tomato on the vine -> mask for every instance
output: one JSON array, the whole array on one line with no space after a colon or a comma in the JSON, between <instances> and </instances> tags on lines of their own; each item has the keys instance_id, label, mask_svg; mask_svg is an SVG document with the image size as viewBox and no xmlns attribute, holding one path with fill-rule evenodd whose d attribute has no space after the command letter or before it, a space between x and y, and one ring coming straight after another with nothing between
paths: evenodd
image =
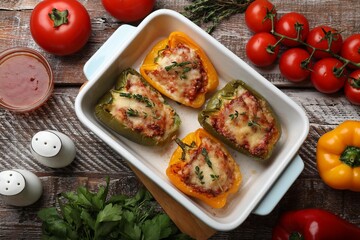
<instances>
[{"instance_id":1,"label":"tomato on the vine","mask_svg":"<svg viewBox=\"0 0 360 240\"><path fill-rule=\"evenodd\" d=\"M255 1L249 5L245 12L245 22L248 28L252 31L256 33L263 32L270 32L272 29L272 25L271 20L269 17L271 13L274 17L274 21L276 21L276 10L273 4L267 0L257 0Z\"/></svg>"},{"instance_id":2,"label":"tomato on the vine","mask_svg":"<svg viewBox=\"0 0 360 240\"><path fill-rule=\"evenodd\" d=\"M299 32L299 40L304 41L305 41L307 36L309 32L309 24L307 18L303 15L299 13L294 12L290 12L282 16L277 22L275 26L275 31L280 34L290 38L297 39ZM281 43L286 46L288 46L292 47L300 45L300 42L288 39L283 39Z\"/></svg>"},{"instance_id":3,"label":"tomato on the vine","mask_svg":"<svg viewBox=\"0 0 360 240\"><path fill-rule=\"evenodd\" d=\"M329 48L329 43L331 38L331 46L330 50L334 53L336 54L340 52L343 42L343 40L341 34L335 29L328 26L319 26L314 28L310 31L306 40L306 43L314 47L319 49L326 50ZM331 57L332 56L328 53L320 50L316 50L313 56L318 59ZM308 50L310 53L314 50L308 46Z\"/></svg>"},{"instance_id":4,"label":"tomato on the vine","mask_svg":"<svg viewBox=\"0 0 360 240\"><path fill-rule=\"evenodd\" d=\"M91 24L89 14L83 5L77 1L69 0L45 0L36 5L31 14L30 21L30 30L33 38L37 44L45 50L51 53L62 56L63 55L69 55L74 53L81 49L87 42L91 34Z\"/></svg>"},{"instance_id":5,"label":"tomato on the vine","mask_svg":"<svg viewBox=\"0 0 360 240\"><path fill-rule=\"evenodd\" d=\"M360 34L356 34L349 36L344 42L341 49L341 56L355 63L360 63ZM355 66L356 65L350 64L349 67L354 68L359 68Z\"/></svg>"},{"instance_id":6,"label":"tomato on the vine","mask_svg":"<svg viewBox=\"0 0 360 240\"><path fill-rule=\"evenodd\" d=\"M306 80L310 74L309 66L310 68L310 63L306 63L309 59L310 55L307 51L301 48L289 48L291 49L285 51L281 56L279 62L279 68L281 73L284 77L290 81L295 82L300 82Z\"/></svg>"},{"instance_id":7,"label":"tomato on the vine","mask_svg":"<svg viewBox=\"0 0 360 240\"><path fill-rule=\"evenodd\" d=\"M345 95L346 97L349 101L350 102L356 105L360 105L360 70L356 70L350 74L345 84L344 89Z\"/></svg>"},{"instance_id":8,"label":"tomato on the vine","mask_svg":"<svg viewBox=\"0 0 360 240\"><path fill-rule=\"evenodd\" d=\"M123 22L135 22L140 20L147 16L153 9L155 4L156 0L135 0L137 1L131 0L102 0L102 3L106 11L115 18Z\"/></svg>"},{"instance_id":9,"label":"tomato on the vine","mask_svg":"<svg viewBox=\"0 0 360 240\"><path fill-rule=\"evenodd\" d=\"M340 75L343 64L344 63L335 58L325 58L316 62L313 67L310 78L314 86L319 92L326 93L334 93L340 90L344 85L347 78L345 72L343 72Z\"/></svg>"},{"instance_id":10,"label":"tomato on the vine","mask_svg":"<svg viewBox=\"0 0 360 240\"><path fill-rule=\"evenodd\" d=\"M262 32L254 35L248 42L246 46L246 52L247 56L252 63L257 66L262 67L268 66L275 62L278 55L279 50L279 46L273 47L277 43L277 39L271 34L266 32Z\"/></svg>"}]
</instances>

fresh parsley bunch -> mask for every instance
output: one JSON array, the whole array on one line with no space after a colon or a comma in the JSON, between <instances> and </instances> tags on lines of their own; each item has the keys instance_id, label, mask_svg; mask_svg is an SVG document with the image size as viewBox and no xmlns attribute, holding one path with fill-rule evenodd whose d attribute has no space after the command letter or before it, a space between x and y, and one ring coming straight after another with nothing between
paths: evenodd
<instances>
[{"instance_id":1,"label":"fresh parsley bunch","mask_svg":"<svg viewBox=\"0 0 360 240\"><path fill-rule=\"evenodd\" d=\"M135 196L131 197L124 195L114 195L107 201L109 185L109 178L107 178L105 187L101 186L96 194L91 192L83 186L78 187L77 192L68 192L62 193L58 199L59 204L59 208L53 207L42 209L38 213L39 218L43 221L42 226L42 239L64 240L71 239L77 240L88 239L103 239L110 240L114 239L145 240L172 239L192 239L186 235L182 234L166 213L156 210L156 202L151 195L145 188L141 188Z\"/></svg>"}]
</instances>

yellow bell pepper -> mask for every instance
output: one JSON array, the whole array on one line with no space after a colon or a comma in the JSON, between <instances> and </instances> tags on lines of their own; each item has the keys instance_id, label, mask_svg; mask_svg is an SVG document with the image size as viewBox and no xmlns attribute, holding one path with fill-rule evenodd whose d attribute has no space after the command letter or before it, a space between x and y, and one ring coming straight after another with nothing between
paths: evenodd
<instances>
[{"instance_id":1,"label":"yellow bell pepper","mask_svg":"<svg viewBox=\"0 0 360 240\"><path fill-rule=\"evenodd\" d=\"M328 132L321 136L318 142L316 155L317 159L317 166L320 176L326 184L335 189L348 190L359 192L360 190L360 121L350 121L350 120L342 123L333 130Z\"/></svg>"},{"instance_id":2,"label":"yellow bell pepper","mask_svg":"<svg viewBox=\"0 0 360 240\"><path fill-rule=\"evenodd\" d=\"M198 108L204 104L206 93L215 90L219 83L217 72L209 59L203 50L191 39L185 34L181 32L172 32L169 37L157 43L146 56L143 63L140 68L140 72L147 81L155 88L164 95L175 101L187 106Z\"/></svg>"},{"instance_id":3,"label":"yellow bell pepper","mask_svg":"<svg viewBox=\"0 0 360 240\"><path fill-rule=\"evenodd\" d=\"M188 195L199 199L213 208L222 208L226 204L227 198L230 194L237 192L240 186L242 179L241 173L238 165L222 144L200 127L198 130L187 135L183 140L177 139L176 141L179 146L174 152L170 160L166 173L170 180L179 190Z\"/></svg>"}]
</instances>

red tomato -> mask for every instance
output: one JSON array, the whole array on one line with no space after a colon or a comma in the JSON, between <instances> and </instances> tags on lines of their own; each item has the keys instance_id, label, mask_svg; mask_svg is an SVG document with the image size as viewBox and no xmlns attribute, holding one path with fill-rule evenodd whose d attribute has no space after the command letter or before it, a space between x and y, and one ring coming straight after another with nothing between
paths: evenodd
<instances>
[{"instance_id":1,"label":"red tomato","mask_svg":"<svg viewBox=\"0 0 360 240\"><path fill-rule=\"evenodd\" d=\"M310 55L306 50L299 48L291 48L283 53L280 58L279 63L279 65L280 71L283 76L290 81L295 82L300 82L306 80L310 74L310 70L304 66L303 65L305 60L307 60L310 56Z\"/></svg>"},{"instance_id":2,"label":"red tomato","mask_svg":"<svg viewBox=\"0 0 360 240\"><path fill-rule=\"evenodd\" d=\"M252 63L257 66L262 67L268 66L275 62L276 59L278 55L279 50L279 46L277 46L273 49L270 48L277 43L277 39L271 34L266 32L262 32L254 35L248 42L246 46L246 52L247 56Z\"/></svg>"},{"instance_id":3,"label":"red tomato","mask_svg":"<svg viewBox=\"0 0 360 240\"><path fill-rule=\"evenodd\" d=\"M333 39L331 46L331 51L336 54L340 52L342 46L343 40L341 34L336 30L330 27L326 26L318 26L311 30L308 35L306 42L310 45L316 48L324 50L328 49L329 47L327 37L328 39L331 35ZM314 57L318 59L331 57L332 56L328 53L321 51L317 50L314 54ZM307 48L310 53L313 51L312 48Z\"/></svg>"},{"instance_id":4,"label":"red tomato","mask_svg":"<svg viewBox=\"0 0 360 240\"><path fill-rule=\"evenodd\" d=\"M349 75L348 80L349 81L346 81L344 88L345 95L348 100L352 103L356 105L360 105L360 70L356 70Z\"/></svg>"},{"instance_id":5,"label":"red tomato","mask_svg":"<svg viewBox=\"0 0 360 240\"><path fill-rule=\"evenodd\" d=\"M341 56L347 59L356 63L360 63L360 34L354 34L347 38L344 42L341 49ZM354 68L359 68L352 64L351 64L347 66Z\"/></svg>"},{"instance_id":6,"label":"red tomato","mask_svg":"<svg viewBox=\"0 0 360 240\"><path fill-rule=\"evenodd\" d=\"M30 30L33 38L38 45L48 52L58 55L69 55L74 53L81 49L87 42L91 34L91 24L89 14L83 5L77 1L71 0L45 0L36 5L32 12L30 19ZM58 14L64 14L67 9L68 13L67 20L59 23L60 25L54 28L54 20L48 15L54 13L53 16L58 16Z\"/></svg>"},{"instance_id":7,"label":"red tomato","mask_svg":"<svg viewBox=\"0 0 360 240\"><path fill-rule=\"evenodd\" d=\"M270 17L269 19L269 14L273 14L274 15L274 19L276 22L276 10L273 4L270 2L266 0L257 0L255 1L249 5L245 12L245 20L247 27L251 30L256 33L261 32L270 32L272 29L272 25Z\"/></svg>"},{"instance_id":8,"label":"red tomato","mask_svg":"<svg viewBox=\"0 0 360 240\"><path fill-rule=\"evenodd\" d=\"M344 63L335 58L324 58L315 63L312 70L311 75L311 80L314 86L319 92L326 93L333 93L338 91L345 85L346 77L344 73L339 77L336 76L335 73Z\"/></svg>"},{"instance_id":9,"label":"red tomato","mask_svg":"<svg viewBox=\"0 0 360 240\"><path fill-rule=\"evenodd\" d=\"M280 34L290 38L297 39L298 35L298 28L300 32L299 39L299 40L304 41L305 41L307 36L309 32L309 24L307 18L303 15L299 13L294 12L290 12L282 16L278 21L275 26L275 31ZM292 47L300 45L300 43L296 41L288 39L285 39L281 41L283 45Z\"/></svg>"},{"instance_id":10,"label":"red tomato","mask_svg":"<svg viewBox=\"0 0 360 240\"><path fill-rule=\"evenodd\" d=\"M140 20L147 16L153 9L155 4L156 0L102 0L102 3L106 11L108 12L114 17L119 20L123 22L135 22Z\"/></svg>"}]
</instances>

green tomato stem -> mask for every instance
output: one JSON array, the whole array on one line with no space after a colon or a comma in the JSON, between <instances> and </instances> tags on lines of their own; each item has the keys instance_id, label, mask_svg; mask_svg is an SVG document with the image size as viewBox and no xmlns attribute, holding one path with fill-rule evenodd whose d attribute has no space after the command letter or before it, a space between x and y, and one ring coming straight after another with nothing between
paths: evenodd
<instances>
[{"instance_id":1,"label":"green tomato stem","mask_svg":"<svg viewBox=\"0 0 360 240\"><path fill-rule=\"evenodd\" d=\"M272 28L270 32L272 34L281 39L278 41L282 41L284 39L292 40L297 42L301 44L300 45L313 49L313 50L308 60L310 62L311 59L316 51L321 51L329 53L331 56L338 59L344 63L343 67L341 67L340 75L336 76L339 78L344 71L344 66L348 65L349 64L355 65L356 67L360 68L360 63L357 63L343 57L331 51L331 47L334 37L333 38L333 33L329 32L324 32L325 36L323 37L328 41L329 45L328 49L320 49L312 46L308 44L300 39L300 31L302 30L301 26L295 24L295 27L297 31L297 36L296 38L292 38L279 33L275 31L275 29L274 16L270 16L269 19L270 19L272 24ZM279 42L278 42L274 45L276 46ZM359 47L359 51L360 53L360 49ZM339 73L339 71L336 72Z\"/></svg>"},{"instance_id":2,"label":"green tomato stem","mask_svg":"<svg viewBox=\"0 0 360 240\"><path fill-rule=\"evenodd\" d=\"M51 13L48 14L48 15L53 22L54 23L53 27L56 28L64 24L67 24L68 22L68 10L61 11L57 10L59 9L53 8Z\"/></svg>"}]
</instances>

